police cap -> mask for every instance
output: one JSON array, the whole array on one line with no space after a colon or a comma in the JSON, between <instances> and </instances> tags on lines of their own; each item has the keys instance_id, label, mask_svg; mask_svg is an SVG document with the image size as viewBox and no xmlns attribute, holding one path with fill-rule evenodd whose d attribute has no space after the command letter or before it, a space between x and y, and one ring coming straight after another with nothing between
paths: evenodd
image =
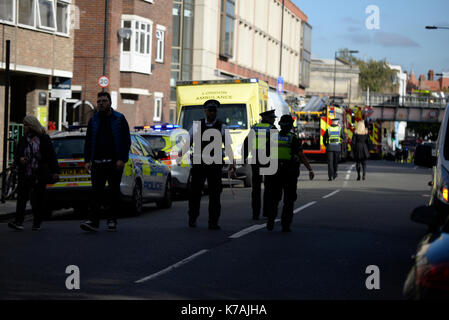
<instances>
[{"instance_id":1,"label":"police cap","mask_svg":"<svg viewBox=\"0 0 449 320\"><path fill-rule=\"evenodd\" d=\"M274 110L270 110L268 111L267 111L260 113L260 116L263 118L271 117L276 118L275 112Z\"/></svg>"},{"instance_id":2,"label":"police cap","mask_svg":"<svg viewBox=\"0 0 449 320\"><path fill-rule=\"evenodd\" d=\"M294 121L292 117L290 115L286 114L284 115L282 115L281 119L280 117L279 125L290 125L294 123Z\"/></svg>"},{"instance_id":3,"label":"police cap","mask_svg":"<svg viewBox=\"0 0 449 320\"><path fill-rule=\"evenodd\" d=\"M220 107L220 102L216 100L212 99L208 100L203 104L204 109L218 109L216 108Z\"/></svg>"}]
</instances>

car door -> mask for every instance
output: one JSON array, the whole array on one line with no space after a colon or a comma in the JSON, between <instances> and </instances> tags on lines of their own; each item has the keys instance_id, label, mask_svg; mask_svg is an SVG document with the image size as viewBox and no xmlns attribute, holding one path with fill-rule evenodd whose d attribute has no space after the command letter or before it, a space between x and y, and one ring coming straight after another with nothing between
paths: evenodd
<instances>
[{"instance_id":1,"label":"car door","mask_svg":"<svg viewBox=\"0 0 449 320\"><path fill-rule=\"evenodd\" d=\"M147 140L137 135L136 134L136 139L140 144L145 156L146 160L149 164L151 172L150 177L151 175L151 186L153 193L154 191L154 196L159 197L163 197L165 190L165 185L167 178L169 169L162 163L158 160L156 160L156 155Z\"/></svg>"},{"instance_id":2,"label":"car door","mask_svg":"<svg viewBox=\"0 0 449 320\"><path fill-rule=\"evenodd\" d=\"M134 183L139 177L142 182L142 194L143 198L147 199L152 197L151 190L147 189L148 180L150 176L150 167L147 161L143 151L139 143L136 139L134 135L131 135L131 147L130 158L132 162L133 179L132 184L134 187Z\"/></svg>"}]
</instances>

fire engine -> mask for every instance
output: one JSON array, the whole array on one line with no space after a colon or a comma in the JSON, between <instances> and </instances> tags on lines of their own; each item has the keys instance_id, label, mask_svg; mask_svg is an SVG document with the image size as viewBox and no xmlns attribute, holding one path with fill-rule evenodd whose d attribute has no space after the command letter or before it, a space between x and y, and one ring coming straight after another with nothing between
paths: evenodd
<instances>
[{"instance_id":1,"label":"fire engine","mask_svg":"<svg viewBox=\"0 0 449 320\"><path fill-rule=\"evenodd\" d=\"M341 156L342 160L346 160L349 154L350 148L350 139L348 139L351 123L348 119L348 114L351 115L351 112L344 106L332 105L327 98L316 97L312 97L305 107L301 111L295 112L297 120L298 131L299 135L303 142L303 147L304 153L310 157L319 158L324 158L326 153L323 136L327 129L331 124L332 119L337 118L340 120L340 125L343 129L347 138L345 143L343 144Z\"/></svg>"}]
</instances>

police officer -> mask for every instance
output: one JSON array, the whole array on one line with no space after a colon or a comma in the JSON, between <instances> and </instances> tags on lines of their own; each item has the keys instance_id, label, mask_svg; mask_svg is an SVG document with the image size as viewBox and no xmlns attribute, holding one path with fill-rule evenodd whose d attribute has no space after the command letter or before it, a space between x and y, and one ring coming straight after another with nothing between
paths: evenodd
<instances>
[{"instance_id":1,"label":"police officer","mask_svg":"<svg viewBox=\"0 0 449 320\"><path fill-rule=\"evenodd\" d=\"M342 149L342 144L345 140L344 133L342 129L339 125L339 119L335 118L332 121L331 125L326 131L323 137L324 143L326 147L327 160L328 166L328 173L329 181L335 180L337 178L338 164L340 157Z\"/></svg>"},{"instance_id":2,"label":"police officer","mask_svg":"<svg viewBox=\"0 0 449 320\"><path fill-rule=\"evenodd\" d=\"M269 185L268 192L270 192L272 201L269 207L269 214L267 224L267 229L271 231L274 227L274 222L277 215L278 202L282 199L283 192L283 207L281 219L282 229L283 232L291 232L290 226L292 221L294 204L297 198L297 184L300 171L300 163L302 162L309 171L309 178L311 181L314 177L313 171L309 163L302 150L301 143L297 135L292 132L294 119L287 114L282 116L279 122L281 129L278 138L278 170L274 176L274 183Z\"/></svg>"},{"instance_id":3,"label":"police officer","mask_svg":"<svg viewBox=\"0 0 449 320\"><path fill-rule=\"evenodd\" d=\"M251 195L252 199L252 214L253 220L258 220L260 215L261 205L261 186L263 178L260 172L260 168L270 165L268 164L261 164L257 155L263 150L264 154L268 157L269 156L270 138L270 130L278 130L274 124L276 118L274 110L273 110L260 113L261 118L261 122L256 124L252 128L254 131L254 135L249 134L244 140L243 151L245 161L249 155L249 145L252 145L251 161L252 181L252 191ZM264 204L267 203L268 192L264 192ZM267 180L265 178L264 182L265 190L266 188ZM252 144L249 143L249 138L253 138ZM264 205L264 211L263 215L267 216Z\"/></svg>"},{"instance_id":4,"label":"police officer","mask_svg":"<svg viewBox=\"0 0 449 320\"><path fill-rule=\"evenodd\" d=\"M218 109L220 105L219 101L211 99L205 102L204 105L205 118L200 120L200 129L192 127L189 132L190 134L190 144L193 145L193 162L191 170L191 188L189 200L189 212L188 210L189 220L188 225L192 228L196 228L196 221L199 215L202 191L207 178L209 197L209 229L214 230L219 230L218 220L221 213L221 205L220 198L222 190L222 184L221 180L223 165L223 159L221 153L222 143L228 144L226 150L231 163L228 169L233 173L235 170L234 158L230 146L232 142L231 138L225 124L222 123L217 117ZM220 154L218 163L215 161L211 164L206 163L203 153L206 147L213 143L217 144L220 150ZM196 135L201 134L200 141L206 132L211 133L209 130L217 130L221 138L218 142L213 137L210 142L205 141L201 141L200 146L193 144L196 139ZM195 157L201 154L200 163L196 164ZM210 154L214 158L215 154Z\"/></svg>"}]
</instances>

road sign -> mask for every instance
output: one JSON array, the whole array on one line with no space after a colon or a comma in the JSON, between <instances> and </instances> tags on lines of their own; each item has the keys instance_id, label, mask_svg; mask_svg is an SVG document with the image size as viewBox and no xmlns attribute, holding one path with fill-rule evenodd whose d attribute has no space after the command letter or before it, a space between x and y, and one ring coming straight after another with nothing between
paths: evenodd
<instances>
[{"instance_id":1,"label":"road sign","mask_svg":"<svg viewBox=\"0 0 449 320\"><path fill-rule=\"evenodd\" d=\"M282 95L283 93L284 81L283 77L278 77L277 80L277 92Z\"/></svg>"},{"instance_id":2,"label":"road sign","mask_svg":"<svg viewBox=\"0 0 449 320\"><path fill-rule=\"evenodd\" d=\"M98 84L100 87L105 88L109 86L110 82L109 78L106 76L102 76L98 78Z\"/></svg>"}]
</instances>

